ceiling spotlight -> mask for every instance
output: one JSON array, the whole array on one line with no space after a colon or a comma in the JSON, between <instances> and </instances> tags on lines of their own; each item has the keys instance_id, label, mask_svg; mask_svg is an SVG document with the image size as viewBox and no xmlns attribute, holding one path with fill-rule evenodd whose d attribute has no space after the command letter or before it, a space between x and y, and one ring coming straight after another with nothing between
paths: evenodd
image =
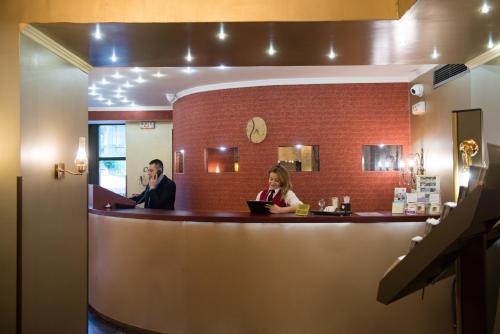
<instances>
[{"instance_id":1,"label":"ceiling spotlight","mask_svg":"<svg viewBox=\"0 0 500 334\"><path fill-rule=\"evenodd\" d=\"M129 100L125 97L120 101L123 103L128 103L131 101Z\"/></svg>"},{"instance_id":2,"label":"ceiling spotlight","mask_svg":"<svg viewBox=\"0 0 500 334\"><path fill-rule=\"evenodd\" d=\"M225 32L223 23L221 23L220 26L219 31L217 35L218 39L221 40L225 40L228 35Z\"/></svg>"},{"instance_id":3,"label":"ceiling spotlight","mask_svg":"<svg viewBox=\"0 0 500 334\"><path fill-rule=\"evenodd\" d=\"M101 96L103 95L99 95L96 99L99 101L104 101L105 99Z\"/></svg>"},{"instance_id":4,"label":"ceiling spotlight","mask_svg":"<svg viewBox=\"0 0 500 334\"><path fill-rule=\"evenodd\" d=\"M105 104L109 106L114 105L114 103L110 100L108 99L106 103Z\"/></svg>"},{"instance_id":5,"label":"ceiling spotlight","mask_svg":"<svg viewBox=\"0 0 500 334\"><path fill-rule=\"evenodd\" d=\"M191 62L193 59L193 57L191 53L191 49L189 47L188 49L186 57L185 55L185 59L187 62Z\"/></svg>"},{"instance_id":6,"label":"ceiling spotlight","mask_svg":"<svg viewBox=\"0 0 500 334\"><path fill-rule=\"evenodd\" d=\"M440 56L439 53L438 53L436 48L435 47L431 56L433 59L436 59Z\"/></svg>"},{"instance_id":7,"label":"ceiling spotlight","mask_svg":"<svg viewBox=\"0 0 500 334\"><path fill-rule=\"evenodd\" d=\"M125 84L123 84L123 87L128 88L134 87L134 85L130 84L128 80L127 80Z\"/></svg>"},{"instance_id":8,"label":"ceiling spotlight","mask_svg":"<svg viewBox=\"0 0 500 334\"><path fill-rule=\"evenodd\" d=\"M114 91L117 93L120 94L123 92L124 92L120 87Z\"/></svg>"},{"instance_id":9,"label":"ceiling spotlight","mask_svg":"<svg viewBox=\"0 0 500 334\"><path fill-rule=\"evenodd\" d=\"M114 71L116 72L112 75L110 76L113 77L115 79L120 79L124 77L124 76L119 73L119 71Z\"/></svg>"},{"instance_id":10,"label":"ceiling spotlight","mask_svg":"<svg viewBox=\"0 0 500 334\"><path fill-rule=\"evenodd\" d=\"M488 14L491 8L488 4L487 2L484 2L480 10L482 14Z\"/></svg>"},{"instance_id":11,"label":"ceiling spotlight","mask_svg":"<svg viewBox=\"0 0 500 334\"><path fill-rule=\"evenodd\" d=\"M99 95L99 94L92 90L91 93L90 91L88 95L92 96L96 96Z\"/></svg>"},{"instance_id":12,"label":"ceiling spotlight","mask_svg":"<svg viewBox=\"0 0 500 334\"><path fill-rule=\"evenodd\" d=\"M139 75L134 81L138 83L143 83L147 81L141 77L143 76Z\"/></svg>"},{"instance_id":13,"label":"ceiling spotlight","mask_svg":"<svg viewBox=\"0 0 500 334\"><path fill-rule=\"evenodd\" d=\"M110 59L112 62L116 62L118 59L116 55L115 49L113 47L112 56L111 55Z\"/></svg>"},{"instance_id":14,"label":"ceiling spotlight","mask_svg":"<svg viewBox=\"0 0 500 334\"><path fill-rule=\"evenodd\" d=\"M130 70L135 73L139 73L144 72L144 70L138 67L135 67Z\"/></svg>"},{"instance_id":15,"label":"ceiling spotlight","mask_svg":"<svg viewBox=\"0 0 500 334\"><path fill-rule=\"evenodd\" d=\"M101 85L106 85L110 83L109 81L108 81L103 77L100 82Z\"/></svg>"},{"instance_id":16,"label":"ceiling spotlight","mask_svg":"<svg viewBox=\"0 0 500 334\"><path fill-rule=\"evenodd\" d=\"M165 77L166 75L159 71L158 71L151 76L158 78Z\"/></svg>"},{"instance_id":17,"label":"ceiling spotlight","mask_svg":"<svg viewBox=\"0 0 500 334\"><path fill-rule=\"evenodd\" d=\"M134 101L132 101L129 106L132 107L137 107L137 106Z\"/></svg>"},{"instance_id":18,"label":"ceiling spotlight","mask_svg":"<svg viewBox=\"0 0 500 334\"><path fill-rule=\"evenodd\" d=\"M114 96L115 98L120 99L124 97L124 96L119 93L116 93Z\"/></svg>"},{"instance_id":19,"label":"ceiling spotlight","mask_svg":"<svg viewBox=\"0 0 500 334\"><path fill-rule=\"evenodd\" d=\"M192 68L188 66L188 67L185 68L181 71L188 74L189 74L194 72L194 68L193 70Z\"/></svg>"},{"instance_id":20,"label":"ceiling spotlight","mask_svg":"<svg viewBox=\"0 0 500 334\"><path fill-rule=\"evenodd\" d=\"M95 84L94 82L89 88L89 90L93 90L94 91L98 89L99 89Z\"/></svg>"},{"instance_id":21,"label":"ceiling spotlight","mask_svg":"<svg viewBox=\"0 0 500 334\"><path fill-rule=\"evenodd\" d=\"M334 53L333 47L331 47L329 52L327 56L330 60L333 60L336 56L335 51Z\"/></svg>"},{"instance_id":22,"label":"ceiling spotlight","mask_svg":"<svg viewBox=\"0 0 500 334\"><path fill-rule=\"evenodd\" d=\"M277 53L277 51L274 47L272 42L270 42L269 47L266 52L268 53L268 55L272 56Z\"/></svg>"},{"instance_id":23,"label":"ceiling spotlight","mask_svg":"<svg viewBox=\"0 0 500 334\"><path fill-rule=\"evenodd\" d=\"M96 24L96 27L94 33L92 34L93 36L96 40L100 40L103 36L100 30L100 25L98 24Z\"/></svg>"}]
</instances>

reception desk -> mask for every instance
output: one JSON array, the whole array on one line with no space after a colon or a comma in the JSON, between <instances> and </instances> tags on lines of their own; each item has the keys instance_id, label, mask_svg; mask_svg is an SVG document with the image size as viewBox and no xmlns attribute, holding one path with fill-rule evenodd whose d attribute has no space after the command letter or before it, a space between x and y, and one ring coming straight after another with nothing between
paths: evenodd
<instances>
[{"instance_id":1,"label":"reception desk","mask_svg":"<svg viewBox=\"0 0 500 334\"><path fill-rule=\"evenodd\" d=\"M118 210L98 210L89 208L89 303L101 315L121 323L154 332L176 334L308 333L371 333L452 333L451 280L446 280L427 289L424 301L418 293L387 307L376 302L377 286L384 273L397 257L407 252L411 237L424 233L424 216L397 216L386 213L357 214L347 217L316 216L300 217L291 214L255 216L249 213L168 211L140 209Z\"/></svg>"}]
</instances>

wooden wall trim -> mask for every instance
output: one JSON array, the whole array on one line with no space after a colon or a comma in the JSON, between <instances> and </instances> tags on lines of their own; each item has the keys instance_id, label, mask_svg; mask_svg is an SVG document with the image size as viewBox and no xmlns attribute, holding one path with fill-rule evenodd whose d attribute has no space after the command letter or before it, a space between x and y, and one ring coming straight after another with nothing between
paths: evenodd
<instances>
[{"instance_id":1,"label":"wooden wall trim","mask_svg":"<svg viewBox=\"0 0 500 334\"><path fill-rule=\"evenodd\" d=\"M17 223L16 244L17 250L16 255L17 259L16 264L16 333L18 334L22 333L22 177L18 175L17 180L17 195L16 193L17 201Z\"/></svg>"},{"instance_id":2,"label":"wooden wall trim","mask_svg":"<svg viewBox=\"0 0 500 334\"><path fill-rule=\"evenodd\" d=\"M94 111L90 112L88 117L89 121L172 121L172 110L155 110L153 111Z\"/></svg>"}]
</instances>

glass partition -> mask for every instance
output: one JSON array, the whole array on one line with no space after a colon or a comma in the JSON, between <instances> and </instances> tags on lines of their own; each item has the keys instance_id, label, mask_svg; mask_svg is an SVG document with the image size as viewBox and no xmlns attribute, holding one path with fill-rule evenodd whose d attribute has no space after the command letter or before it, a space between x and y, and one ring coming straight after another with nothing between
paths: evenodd
<instances>
[{"instance_id":1,"label":"glass partition","mask_svg":"<svg viewBox=\"0 0 500 334\"><path fill-rule=\"evenodd\" d=\"M282 146L278 147L278 163L289 171L295 171L299 172L304 171L308 172L320 170L319 145L296 145L294 146Z\"/></svg>"}]
</instances>

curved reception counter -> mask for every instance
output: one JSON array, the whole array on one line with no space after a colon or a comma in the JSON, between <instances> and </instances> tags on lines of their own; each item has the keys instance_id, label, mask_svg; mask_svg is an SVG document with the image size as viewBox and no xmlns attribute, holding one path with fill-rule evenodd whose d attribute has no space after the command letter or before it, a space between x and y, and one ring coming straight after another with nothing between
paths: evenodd
<instances>
[{"instance_id":1,"label":"curved reception counter","mask_svg":"<svg viewBox=\"0 0 500 334\"><path fill-rule=\"evenodd\" d=\"M449 279L427 289L424 301L418 293L388 306L376 302L378 282L398 256L407 253L411 237L424 233L424 216L396 216L389 213L359 213L348 217L316 216L299 217L291 214L255 216L249 213L168 211L141 209L113 210L89 209L89 303L98 313L111 320L150 332L174 334L255 334L385 333L452 333L451 283Z\"/></svg>"}]
</instances>

